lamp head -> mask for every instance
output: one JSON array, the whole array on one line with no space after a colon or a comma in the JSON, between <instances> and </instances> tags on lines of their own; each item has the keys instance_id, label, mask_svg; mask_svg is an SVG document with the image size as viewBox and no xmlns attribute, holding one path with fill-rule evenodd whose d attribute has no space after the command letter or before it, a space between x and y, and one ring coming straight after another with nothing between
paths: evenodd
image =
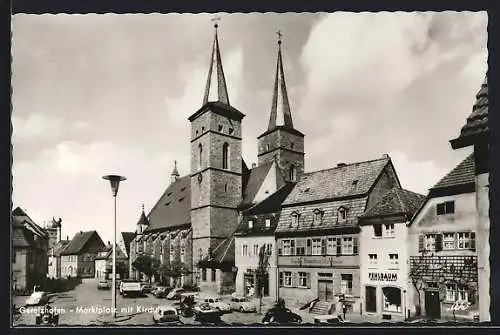
<instances>
[{"instance_id":1,"label":"lamp head","mask_svg":"<svg viewBox=\"0 0 500 335\"><path fill-rule=\"evenodd\" d=\"M103 176L103 179L110 181L112 192L113 197L116 197L118 192L120 182L126 180L126 177L121 176L117 175L105 175L107 176Z\"/></svg>"}]
</instances>

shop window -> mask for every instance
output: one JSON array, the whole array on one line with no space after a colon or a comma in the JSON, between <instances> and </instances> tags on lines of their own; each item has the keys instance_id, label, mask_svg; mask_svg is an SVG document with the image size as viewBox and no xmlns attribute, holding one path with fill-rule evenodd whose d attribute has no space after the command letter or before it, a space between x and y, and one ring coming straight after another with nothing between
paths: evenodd
<instances>
[{"instance_id":1,"label":"shop window","mask_svg":"<svg viewBox=\"0 0 500 335\"><path fill-rule=\"evenodd\" d=\"M382 287L383 299L383 307L384 311L401 313L402 310L401 305L401 291L399 288L391 287L384 287L383 289Z\"/></svg>"},{"instance_id":2,"label":"shop window","mask_svg":"<svg viewBox=\"0 0 500 335\"><path fill-rule=\"evenodd\" d=\"M380 224L374 224L373 226L374 232L374 236L377 237L382 237L382 225Z\"/></svg>"},{"instance_id":3,"label":"shop window","mask_svg":"<svg viewBox=\"0 0 500 335\"><path fill-rule=\"evenodd\" d=\"M449 201L445 202L437 204L436 209L436 214L439 215L451 214L454 213L455 205L454 201Z\"/></svg>"},{"instance_id":4,"label":"shop window","mask_svg":"<svg viewBox=\"0 0 500 335\"><path fill-rule=\"evenodd\" d=\"M201 271L201 277L202 281L206 281L207 279L207 269L205 268L204 267Z\"/></svg>"},{"instance_id":5,"label":"shop window","mask_svg":"<svg viewBox=\"0 0 500 335\"><path fill-rule=\"evenodd\" d=\"M353 279L353 275L351 274L341 274L341 293L344 294L348 295L352 295Z\"/></svg>"}]
</instances>

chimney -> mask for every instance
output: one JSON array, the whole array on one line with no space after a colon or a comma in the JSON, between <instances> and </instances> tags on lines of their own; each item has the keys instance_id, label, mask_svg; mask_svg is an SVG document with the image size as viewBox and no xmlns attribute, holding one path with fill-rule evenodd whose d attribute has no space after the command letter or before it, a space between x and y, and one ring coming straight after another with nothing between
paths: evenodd
<instances>
[{"instance_id":1,"label":"chimney","mask_svg":"<svg viewBox=\"0 0 500 335\"><path fill-rule=\"evenodd\" d=\"M391 158L390 157L387 153L385 154L384 155L383 153L382 158L387 159Z\"/></svg>"},{"instance_id":2,"label":"chimney","mask_svg":"<svg viewBox=\"0 0 500 335\"><path fill-rule=\"evenodd\" d=\"M256 167L258 165L256 163L252 163L251 166L252 169Z\"/></svg>"},{"instance_id":3,"label":"chimney","mask_svg":"<svg viewBox=\"0 0 500 335\"><path fill-rule=\"evenodd\" d=\"M346 166L346 163L339 163L338 162L337 167L342 167Z\"/></svg>"}]
</instances>

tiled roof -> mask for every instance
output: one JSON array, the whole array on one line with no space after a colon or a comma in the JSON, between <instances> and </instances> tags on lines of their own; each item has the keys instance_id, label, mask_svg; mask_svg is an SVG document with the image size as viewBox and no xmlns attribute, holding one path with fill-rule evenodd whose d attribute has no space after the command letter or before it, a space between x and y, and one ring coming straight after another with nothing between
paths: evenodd
<instances>
[{"instance_id":1,"label":"tiled roof","mask_svg":"<svg viewBox=\"0 0 500 335\"><path fill-rule=\"evenodd\" d=\"M41 237L49 238L47 233L43 228L38 225L19 207L17 207L17 208L13 210L12 215L13 223L16 223L21 224L34 233Z\"/></svg>"},{"instance_id":2,"label":"tiled roof","mask_svg":"<svg viewBox=\"0 0 500 335\"><path fill-rule=\"evenodd\" d=\"M131 232L121 232L122 236L125 246L127 255L129 255L130 251L130 242L134 239L135 235L135 233Z\"/></svg>"},{"instance_id":3,"label":"tiled roof","mask_svg":"<svg viewBox=\"0 0 500 335\"><path fill-rule=\"evenodd\" d=\"M150 225L148 218L147 218L145 213L144 210L143 210L139 219L137 223L137 225L141 225L148 226Z\"/></svg>"},{"instance_id":4,"label":"tiled roof","mask_svg":"<svg viewBox=\"0 0 500 335\"><path fill-rule=\"evenodd\" d=\"M234 120L240 121L245 115L239 111L235 108L231 106L221 102L208 102L202 106L199 110L189 117L188 120L191 121L197 118L206 112L210 111L214 113L219 115L228 117Z\"/></svg>"},{"instance_id":5,"label":"tiled roof","mask_svg":"<svg viewBox=\"0 0 500 335\"><path fill-rule=\"evenodd\" d=\"M453 148L455 149L471 145L474 143L473 139L479 135L483 135L488 133L489 129L488 115L489 111L488 84L487 76L486 77L479 91L476 95L476 101L468 118L465 125L461 129L460 135L455 139L450 141Z\"/></svg>"},{"instance_id":6,"label":"tiled roof","mask_svg":"<svg viewBox=\"0 0 500 335\"><path fill-rule=\"evenodd\" d=\"M431 189L438 189L474 183L475 181L475 169L474 156L475 155L471 154L460 163L450 172L444 177L435 185Z\"/></svg>"},{"instance_id":7,"label":"tiled roof","mask_svg":"<svg viewBox=\"0 0 500 335\"><path fill-rule=\"evenodd\" d=\"M96 256L96 259L102 259L100 260L107 259L108 259L113 256L112 255L113 248L112 245L106 245L99 249L99 252L106 253L105 255L99 256L101 255ZM116 246L116 255L117 259L122 259L126 258L126 257L121 250L117 244Z\"/></svg>"},{"instance_id":8,"label":"tiled roof","mask_svg":"<svg viewBox=\"0 0 500 335\"><path fill-rule=\"evenodd\" d=\"M420 207L425 200L425 196L411 191L398 188L394 188L389 191L376 203L363 214L359 219L399 214L403 214L412 217L413 215Z\"/></svg>"},{"instance_id":9,"label":"tiled roof","mask_svg":"<svg viewBox=\"0 0 500 335\"><path fill-rule=\"evenodd\" d=\"M329 199L334 199L367 194L383 170L390 162L390 158L384 156L384 158L349 164L334 168L303 174L298 182L290 194L282 204L289 205L313 201Z\"/></svg>"},{"instance_id":10,"label":"tiled roof","mask_svg":"<svg viewBox=\"0 0 500 335\"><path fill-rule=\"evenodd\" d=\"M256 195L269 172L270 169L273 164L272 161L260 165L256 167L249 170L247 174L243 176L243 199L239 207L241 209L247 208L251 206Z\"/></svg>"},{"instance_id":11,"label":"tiled roof","mask_svg":"<svg viewBox=\"0 0 500 335\"><path fill-rule=\"evenodd\" d=\"M148 217L150 225L144 232L147 233L160 230L166 230L190 223L191 197L190 190L191 180L189 174L178 179L169 186L149 213Z\"/></svg>"},{"instance_id":12,"label":"tiled roof","mask_svg":"<svg viewBox=\"0 0 500 335\"><path fill-rule=\"evenodd\" d=\"M96 235L100 240L100 238L95 230L91 230L93 231L83 231L76 234L67 246L61 253L61 255L68 255L79 254L83 249L88 242Z\"/></svg>"},{"instance_id":13,"label":"tiled roof","mask_svg":"<svg viewBox=\"0 0 500 335\"><path fill-rule=\"evenodd\" d=\"M273 194L264 200L257 204L256 204L243 212L244 215L255 215L263 213L270 213L279 211L283 202L287 197L293 189L296 183L287 183Z\"/></svg>"}]
</instances>

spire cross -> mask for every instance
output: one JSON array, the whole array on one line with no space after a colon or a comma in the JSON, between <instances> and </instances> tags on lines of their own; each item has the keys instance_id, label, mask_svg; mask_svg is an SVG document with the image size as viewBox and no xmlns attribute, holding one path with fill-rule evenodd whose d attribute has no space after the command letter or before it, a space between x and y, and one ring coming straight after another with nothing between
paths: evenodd
<instances>
[{"instance_id":1,"label":"spire cross","mask_svg":"<svg viewBox=\"0 0 500 335\"><path fill-rule=\"evenodd\" d=\"M217 30L218 27L218 23L216 22L221 20L221 18L217 15L215 15L211 20L213 23L214 21L214 26Z\"/></svg>"},{"instance_id":2,"label":"spire cross","mask_svg":"<svg viewBox=\"0 0 500 335\"><path fill-rule=\"evenodd\" d=\"M142 206L142 210L144 213L145 208L143 203Z\"/></svg>"},{"instance_id":3,"label":"spire cross","mask_svg":"<svg viewBox=\"0 0 500 335\"><path fill-rule=\"evenodd\" d=\"M278 37L278 42L281 42L281 37L283 36L280 30L279 29L276 33Z\"/></svg>"},{"instance_id":4,"label":"spire cross","mask_svg":"<svg viewBox=\"0 0 500 335\"><path fill-rule=\"evenodd\" d=\"M178 161L174 160L174 165L175 169L177 166L177 162Z\"/></svg>"}]
</instances>

